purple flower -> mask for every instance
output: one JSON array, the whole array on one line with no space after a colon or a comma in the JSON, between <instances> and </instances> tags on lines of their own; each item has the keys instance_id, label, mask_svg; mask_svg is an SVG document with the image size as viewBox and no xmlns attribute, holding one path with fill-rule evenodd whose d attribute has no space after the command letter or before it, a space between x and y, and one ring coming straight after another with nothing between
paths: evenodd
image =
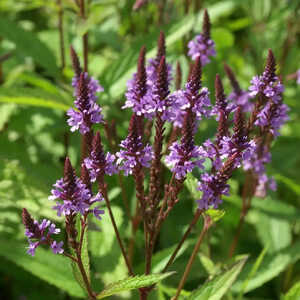
<instances>
[{"instance_id":1,"label":"purple flower","mask_svg":"<svg viewBox=\"0 0 300 300\"><path fill-rule=\"evenodd\" d=\"M92 211L92 212L97 219L100 220L102 219L101 215L105 213L105 211L100 209L99 210L100 206L95 207Z\"/></svg>"},{"instance_id":2,"label":"purple flower","mask_svg":"<svg viewBox=\"0 0 300 300\"><path fill-rule=\"evenodd\" d=\"M55 224L51 223L49 220L43 219L41 223L33 219L27 210L23 207L22 216L22 221L25 227L25 234L28 238L29 245L27 253L33 256L35 255L35 251L37 247L41 244L56 245L56 241L53 240L52 235L60 233L60 229L56 228ZM59 242L59 251L55 252L55 254L59 253L63 253L64 250L62 248L63 242Z\"/></svg>"},{"instance_id":3,"label":"purple flower","mask_svg":"<svg viewBox=\"0 0 300 300\"><path fill-rule=\"evenodd\" d=\"M68 158L66 158L64 173L64 177L58 180L54 185L54 189L50 190L52 195L48 197L50 200L54 200L59 199L53 209L57 211L57 216L66 215L72 215L78 213L82 215L91 212L90 208L93 203L102 201L103 199L102 195L100 194L93 196L89 188L76 176L74 171Z\"/></svg>"},{"instance_id":4,"label":"purple flower","mask_svg":"<svg viewBox=\"0 0 300 300\"><path fill-rule=\"evenodd\" d=\"M65 251L62 249L63 243L62 241L58 243L55 241L54 240L51 244L51 247L54 254L61 254Z\"/></svg>"},{"instance_id":5,"label":"purple flower","mask_svg":"<svg viewBox=\"0 0 300 300\"><path fill-rule=\"evenodd\" d=\"M237 105L241 107L243 112L249 112L253 110L254 104L250 102L251 97L249 93L249 92L241 90L238 93L234 91L228 97L229 100L234 102Z\"/></svg>"},{"instance_id":6,"label":"purple flower","mask_svg":"<svg viewBox=\"0 0 300 300\"><path fill-rule=\"evenodd\" d=\"M170 155L166 156L165 161L167 166L171 167L171 171L175 174L176 179L181 179L186 177L187 173L191 172L196 167L200 167L198 168L204 169L203 164L205 160L203 156L205 153L202 147L193 145L189 150L183 143L175 142L170 146Z\"/></svg>"},{"instance_id":7,"label":"purple flower","mask_svg":"<svg viewBox=\"0 0 300 300\"><path fill-rule=\"evenodd\" d=\"M289 119L288 113L289 109L289 108L286 104L280 103L276 103L269 101L262 110L258 113L257 118L256 122L255 120L255 125L259 126L262 128L266 128L271 132L274 137L277 137L279 134L279 130L285 122L286 123Z\"/></svg>"},{"instance_id":8,"label":"purple flower","mask_svg":"<svg viewBox=\"0 0 300 300\"><path fill-rule=\"evenodd\" d=\"M208 39L204 36L201 34L199 34L192 40L188 43L188 49L189 47L188 55L194 60L198 57L200 57L201 63L202 67L203 66L210 62L210 57L216 55L215 45L214 41L209 38Z\"/></svg>"},{"instance_id":9,"label":"purple flower","mask_svg":"<svg viewBox=\"0 0 300 300\"><path fill-rule=\"evenodd\" d=\"M105 174L109 175L110 176L116 173L117 169L114 162L115 162L115 155L112 154L108 152L107 152L105 156L102 146L100 134L101 133L97 132L93 140L92 145L92 150L89 157L85 159L84 160L84 164L88 170L89 172L91 182L95 182L99 175L101 176Z\"/></svg>"},{"instance_id":10,"label":"purple flower","mask_svg":"<svg viewBox=\"0 0 300 300\"><path fill-rule=\"evenodd\" d=\"M101 113L102 109L96 102L97 98L96 93L103 91L103 88L99 85L98 81L91 77L89 77L87 73L81 73L79 77L75 76L72 83L75 89L74 95L76 99L74 103L77 110L72 108L68 110L67 115L70 117L67 122L71 127L71 131L79 130L81 134L85 134L90 131L91 125L94 123L100 123L103 121L103 117Z\"/></svg>"},{"instance_id":11,"label":"purple flower","mask_svg":"<svg viewBox=\"0 0 300 300\"><path fill-rule=\"evenodd\" d=\"M144 146L142 142L141 131L141 122L140 124L141 119L137 115L133 114L130 121L129 128L129 133L126 139L121 142L120 147L124 149L122 149L116 153L117 158L117 163L119 170L123 170L125 175L133 174L133 171L137 168L146 167L150 167L150 162L153 157L153 151L151 146L149 145Z\"/></svg>"},{"instance_id":12,"label":"purple flower","mask_svg":"<svg viewBox=\"0 0 300 300\"><path fill-rule=\"evenodd\" d=\"M198 190L203 192L201 199L197 200L198 205L199 209L203 210L207 210L211 205L214 209L215 208L219 207L217 206L222 203L221 196L224 195L229 195L229 185L225 183L227 182L221 179L223 178L221 177L218 172L217 175L210 175L206 173L201 176L201 181L199 182L198 189Z\"/></svg>"},{"instance_id":13,"label":"purple flower","mask_svg":"<svg viewBox=\"0 0 300 300\"><path fill-rule=\"evenodd\" d=\"M139 166L148 167L150 166L150 162L153 156L153 151L150 145L142 146L142 140L141 136L136 137L138 138L133 138L129 135L126 139L121 142L120 147L124 149L119 151L116 155L118 157L117 161L117 165L119 165L119 169L124 171L125 176L132 174L135 167Z\"/></svg>"},{"instance_id":14,"label":"purple flower","mask_svg":"<svg viewBox=\"0 0 300 300\"><path fill-rule=\"evenodd\" d=\"M243 161L243 168L247 171L251 170L255 175L257 179L257 184L256 188L255 195L261 197L265 197L267 187L272 190L276 190L276 183L274 179L267 176L266 171L265 165L271 162L271 154L267 146L262 146L261 142L257 142L254 150L252 154Z\"/></svg>"},{"instance_id":15,"label":"purple flower","mask_svg":"<svg viewBox=\"0 0 300 300\"><path fill-rule=\"evenodd\" d=\"M209 108L211 105L209 97L209 90L205 87L201 88L200 92L196 94L192 93L191 88L191 84L188 82L186 85L186 90L178 90L171 94L167 100L170 103L167 105L168 109L163 113L163 119L168 121L174 124L174 126L181 128L183 126L184 118L186 114L186 110L190 108L195 115L197 120L202 120L203 117L210 117L210 112Z\"/></svg>"},{"instance_id":16,"label":"purple flower","mask_svg":"<svg viewBox=\"0 0 300 300\"><path fill-rule=\"evenodd\" d=\"M148 61L146 69L147 79L147 85L149 89L152 89L153 86L157 80L157 71L160 61L161 57L157 57L155 58L150 58ZM171 65L167 63L166 65L167 69L167 76L168 84L170 84L172 80L172 67Z\"/></svg>"},{"instance_id":17,"label":"purple flower","mask_svg":"<svg viewBox=\"0 0 300 300\"><path fill-rule=\"evenodd\" d=\"M188 43L188 49L189 47L188 55L191 56L193 60L200 58L201 65L203 66L208 63L210 62L210 61L209 57L217 55L216 54L215 48L215 44L210 38L210 19L207 11L205 8L203 18L202 33L196 36L193 40Z\"/></svg>"}]
</instances>

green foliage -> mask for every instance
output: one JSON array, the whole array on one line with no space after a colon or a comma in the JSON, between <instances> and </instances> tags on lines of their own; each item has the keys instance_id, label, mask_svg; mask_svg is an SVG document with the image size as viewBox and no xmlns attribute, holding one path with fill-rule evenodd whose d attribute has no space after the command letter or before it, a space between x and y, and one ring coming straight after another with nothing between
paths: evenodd
<instances>
[{"instance_id":1,"label":"green foliage","mask_svg":"<svg viewBox=\"0 0 300 300\"><path fill-rule=\"evenodd\" d=\"M247 259L248 258L244 258L237 262L233 265L227 270L220 274L216 276L211 280L205 283L198 289L193 292L187 299L194 300L198 299L205 300L220 300L224 296L227 291L232 285L241 271Z\"/></svg>"},{"instance_id":2,"label":"green foliage","mask_svg":"<svg viewBox=\"0 0 300 300\"><path fill-rule=\"evenodd\" d=\"M45 69L44 72L53 75L58 75L58 69L56 64L56 60L54 55L42 41L40 41L36 35L29 31L25 30L14 22L7 18L2 15L0 21L0 36L4 37L15 44L15 54L19 57L23 59L27 56L29 56Z\"/></svg>"},{"instance_id":3,"label":"green foliage","mask_svg":"<svg viewBox=\"0 0 300 300\"><path fill-rule=\"evenodd\" d=\"M300 242L298 241L293 244L293 245L288 247L273 254L266 255L263 261L257 271L255 277L249 280L246 288L245 289L245 293L259 287L265 283L279 275L288 265L296 262L300 257ZM239 279L233 288L234 291L240 291L243 285L243 283L252 268L252 263L248 263L245 267Z\"/></svg>"},{"instance_id":4,"label":"green foliage","mask_svg":"<svg viewBox=\"0 0 300 300\"><path fill-rule=\"evenodd\" d=\"M34 258L28 255L25 251L25 247L26 245L19 240L15 241L1 240L0 255L14 262L29 272L53 285L67 292L71 295L77 297L83 297L84 293L83 292L76 282L72 274L68 259L60 255L55 255L49 250L47 251L41 248L38 249L36 254Z\"/></svg>"},{"instance_id":5,"label":"green foliage","mask_svg":"<svg viewBox=\"0 0 300 300\"><path fill-rule=\"evenodd\" d=\"M295 300L300 298L300 282L298 282L294 284L287 293L287 294L282 297L282 300Z\"/></svg>"},{"instance_id":6,"label":"green foliage","mask_svg":"<svg viewBox=\"0 0 300 300\"><path fill-rule=\"evenodd\" d=\"M170 273L159 274L143 275L131 277L123 280L121 280L106 287L101 293L97 295L97 299L101 299L109 296L134 289L142 288L143 287L150 286L157 283L167 277L173 274L173 272L168 272Z\"/></svg>"},{"instance_id":7,"label":"green foliage","mask_svg":"<svg viewBox=\"0 0 300 300\"><path fill-rule=\"evenodd\" d=\"M232 91L222 65L224 61L232 67L243 89L247 89L252 76L262 71L268 47L272 48L279 64L278 69L286 88L284 101L290 106L290 121L283 127L282 134L273 144L272 160L267 172L277 180L278 191L269 193L264 199L254 198L242 229L236 253L246 253L250 255L243 269L244 259L233 265L227 260L230 244L235 234L242 204L241 196L244 182L244 173L234 173L230 183L230 197L224 197L224 202L217 211L212 209L207 212L217 222L210 231L193 266L181 296L188 299L209 299L237 299L241 295L246 299L277 299L290 300L299 298L299 279L300 191L299 178L300 116L299 87L288 75L299 70L299 1L265 0L188 1L192 4L186 14L183 0L167 0L163 24L158 24L160 10L158 6L160 0L150 1L140 11L132 12L133 0L85 1L90 3L87 20L80 21L75 1L62 1L64 12L64 33L66 64L64 70L60 70L61 63L58 24L58 1L22 0L2 0L0 4L0 56L12 52L11 56L0 64L0 253L2 260L0 271L0 289L5 298L14 300L24 296L28 299L65 299L67 292L71 299L87 296L80 286L84 286L79 270L73 267L78 282L73 278L71 262L40 247L37 251L35 259L27 255L21 216L21 208L25 206L36 219L48 218L57 223L62 221L51 208L54 203L47 200L52 184L62 176L62 162L67 152L78 171L80 166L80 134L71 134L65 120L65 113L73 103L73 91L70 85L73 74L68 49L72 43L83 62L81 35L89 31L89 73L99 79L105 90L99 97L105 119L115 121L119 141L127 134L129 110L122 111L127 80L136 72L136 62L141 45L147 46L147 59L155 56L159 30L165 31L167 47L167 59L174 67L178 60L181 64L184 82L188 75L190 60L186 56L186 43L201 31L204 6L208 9L212 22L211 35L216 43L217 55L208 66L203 67L203 86L208 86L213 103L215 74L219 73L224 84L226 96ZM89 231L84 240L84 262L93 287L98 292L107 286L102 295L111 295L112 291L121 292L125 285L127 292L112 296L112 299L138 299L138 293L129 290L136 288L136 281L146 283L144 277L110 285L121 278L126 278L128 272L114 235L107 210L101 221L89 220ZM189 223L201 194L197 189L197 181L201 174L202 170L188 176L178 202L164 224L153 254L152 271L157 274L162 271ZM179 279L192 252L194 243L203 225L201 217L170 268L179 276L169 276L163 283L159 282L149 296L149 300L167 300L174 296ZM122 202L122 193L117 176L107 178L113 212L124 243L127 249L131 238L131 227ZM144 273L144 256L143 229L141 225L136 233L132 262L135 273ZM217 125L214 120L202 121L196 140L197 145L212 137ZM130 177L124 179L125 192L133 214L136 201L133 189L133 181ZM104 150L111 150L103 133ZM208 159L204 164L206 170L212 166ZM203 4L201 10L196 9L196 2Z\"/></svg>"}]
</instances>

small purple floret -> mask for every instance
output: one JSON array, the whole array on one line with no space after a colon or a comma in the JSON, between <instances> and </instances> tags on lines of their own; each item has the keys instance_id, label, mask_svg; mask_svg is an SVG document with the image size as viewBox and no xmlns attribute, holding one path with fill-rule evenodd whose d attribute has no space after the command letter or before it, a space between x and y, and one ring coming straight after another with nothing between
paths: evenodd
<instances>
[{"instance_id":1,"label":"small purple floret","mask_svg":"<svg viewBox=\"0 0 300 300\"><path fill-rule=\"evenodd\" d=\"M138 137L136 142L132 137L128 136L126 139L121 142L120 147L124 149L119 151L116 155L118 157L117 161L117 165L119 165L119 169L124 171L125 177L132 173L136 166L140 165L144 167L150 167L150 162L153 156L153 151L150 145L143 146L141 136Z\"/></svg>"},{"instance_id":2,"label":"small purple floret","mask_svg":"<svg viewBox=\"0 0 300 300\"><path fill-rule=\"evenodd\" d=\"M203 147L193 145L192 150L185 149L185 146L178 142L174 142L170 147L170 155L166 156L165 161L167 166L171 167L171 171L175 174L175 178L179 180L186 177L187 173L190 173L195 167L199 167L200 169L204 169L203 164L205 160L203 157L204 154Z\"/></svg>"},{"instance_id":3,"label":"small purple floret","mask_svg":"<svg viewBox=\"0 0 300 300\"><path fill-rule=\"evenodd\" d=\"M203 66L210 62L210 57L215 56L216 54L215 45L214 41L208 38L201 34L199 34L192 40L188 43L188 47L189 49L188 54L194 61L198 57L200 57L201 63L202 67Z\"/></svg>"}]
</instances>

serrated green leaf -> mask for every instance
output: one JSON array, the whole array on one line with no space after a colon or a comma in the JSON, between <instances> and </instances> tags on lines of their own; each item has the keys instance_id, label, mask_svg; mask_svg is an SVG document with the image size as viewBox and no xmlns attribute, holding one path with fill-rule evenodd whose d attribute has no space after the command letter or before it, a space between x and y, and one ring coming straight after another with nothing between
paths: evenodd
<instances>
[{"instance_id":1,"label":"serrated green leaf","mask_svg":"<svg viewBox=\"0 0 300 300\"><path fill-rule=\"evenodd\" d=\"M106 297L126 291L127 291L153 285L167 277L175 273L173 272L168 272L170 273L159 274L143 275L131 277L127 278L128 279L121 280L106 287L101 293L97 295L97 299L102 299Z\"/></svg>"},{"instance_id":2,"label":"serrated green leaf","mask_svg":"<svg viewBox=\"0 0 300 300\"><path fill-rule=\"evenodd\" d=\"M278 275L290 264L295 262L300 259L300 241L296 241L293 245L274 253L267 255L259 268L256 273L255 277L250 280L244 292L248 292L263 285L265 283L274 278ZM246 265L239 279L233 287L233 291L239 292L242 286L245 279L248 275L252 267L253 261L252 263L248 262Z\"/></svg>"},{"instance_id":3,"label":"serrated green leaf","mask_svg":"<svg viewBox=\"0 0 300 300\"><path fill-rule=\"evenodd\" d=\"M15 53L20 57L25 58L26 56L30 56L37 63L45 68L45 72L53 75L57 75L59 71L57 66L55 57L46 45L40 40L39 40L35 34L29 31L25 30L14 22L2 15L0 21L0 36L9 40L13 42L16 46Z\"/></svg>"},{"instance_id":4,"label":"serrated green leaf","mask_svg":"<svg viewBox=\"0 0 300 300\"><path fill-rule=\"evenodd\" d=\"M189 300L217 300L221 299L232 285L241 271L245 263L247 258L244 258L236 263L232 266L226 271L219 275L218 275L211 280L203 284L200 288L196 290L186 299Z\"/></svg>"},{"instance_id":5,"label":"serrated green leaf","mask_svg":"<svg viewBox=\"0 0 300 300\"><path fill-rule=\"evenodd\" d=\"M290 289L286 295L284 295L283 300L296 300L300 299L300 281L299 281L295 283Z\"/></svg>"},{"instance_id":6,"label":"serrated green leaf","mask_svg":"<svg viewBox=\"0 0 300 300\"><path fill-rule=\"evenodd\" d=\"M223 210L213 209L209 209L204 213L209 216L210 216L210 218L214 221L212 222L216 222L220 220L225 215L225 211Z\"/></svg>"},{"instance_id":7,"label":"serrated green leaf","mask_svg":"<svg viewBox=\"0 0 300 300\"><path fill-rule=\"evenodd\" d=\"M35 258L26 253L26 247L27 245L20 241L7 240L0 240L1 247L0 248L0 255L15 263L17 265L23 268L27 271L47 282L67 292L72 296L79 297L84 297L84 293L73 278L72 271L67 258L61 255L54 255L51 251L47 251L40 247L36 251Z\"/></svg>"}]
</instances>

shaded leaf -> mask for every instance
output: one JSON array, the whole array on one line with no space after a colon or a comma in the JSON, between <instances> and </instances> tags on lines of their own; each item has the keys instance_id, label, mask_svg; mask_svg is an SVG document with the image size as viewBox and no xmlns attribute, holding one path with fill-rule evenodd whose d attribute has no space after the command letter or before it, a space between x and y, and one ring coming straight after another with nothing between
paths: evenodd
<instances>
[{"instance_id":1,"label":"shaded leaf","mask_svg":"<svg viewBox=\"0 0 300 300\"><path fill-rule=\"evenodd\" d=\"M221 299L232 285L241 271L247 259L248 258L244 258L239 261L232 266L227 270L221 274L216 276L211 280L203 284L200 288L196 290L186 299L189 300L217 300Z\"/></svg>"},{"instance_id":2,"label":"shaded leaf","mask_svg":"<svg viewBox=\"0 0 300 300\"><path fill-rule=\"evenodd\" d=\"M60 255L56 255L49 251L47 251L40 247L37 249L35 257L32 257L26 253L26 245L22 242L18 241L0 240L1 247L0 248L0 255L13 262L27 271L55 286L67 292L71 295L77 297L84 297L84 293L73 278L72 271L67 258Z\"/></svg>"},{"instance_id":3,"label":"shaded leaf","mask_svg":"<svg viewBox=\"0 0 300 300\"><path fill-rule=\"evenodd\" d=\"M127 278L128 279L121 280L106 287L101 293L97 295L97 299L101 299L122 292L140 288L153 285L154 284L173 274L175 272L168 272L170 273L159 274L143 275L131 277Z\"/></svg>"},{"instance_id":4,"label":"shaded leaf","mask_svg":"<svg viewBox=\"0 0 300 300\"><path fill-rule=\"evenodd\" d=\"M46 72L54 75L58 75L58 70L55 57L46 45L40 40L39 40L35 34L29 31L25 30L14 22L5 17L1 14L0 25L0 36L1 36L13 42L16 46L15 53L19 56L23 58L27 56L32 57L34 61L44 67Z\"/></svg>"},{"instance_id":5,"label":"shaded leaf","mask_svg":"<svg viewBox=\"0 0 300 300\"><path fill-rule=\"evenodd\" d=\"M273 254L267 255L259 268L256 273L256 276L250 280L245 291L246 292L250 291L261 286L265 283L279 275L288 265L297 261L300 257L300 241L296 241L293 245L288 247ZM248 263L245 267L239 279L233 287L233 291L240 291L242 286L245 279L248 275L253 266L251 265L254 263Z\"/></svg>"}]
</instances>

